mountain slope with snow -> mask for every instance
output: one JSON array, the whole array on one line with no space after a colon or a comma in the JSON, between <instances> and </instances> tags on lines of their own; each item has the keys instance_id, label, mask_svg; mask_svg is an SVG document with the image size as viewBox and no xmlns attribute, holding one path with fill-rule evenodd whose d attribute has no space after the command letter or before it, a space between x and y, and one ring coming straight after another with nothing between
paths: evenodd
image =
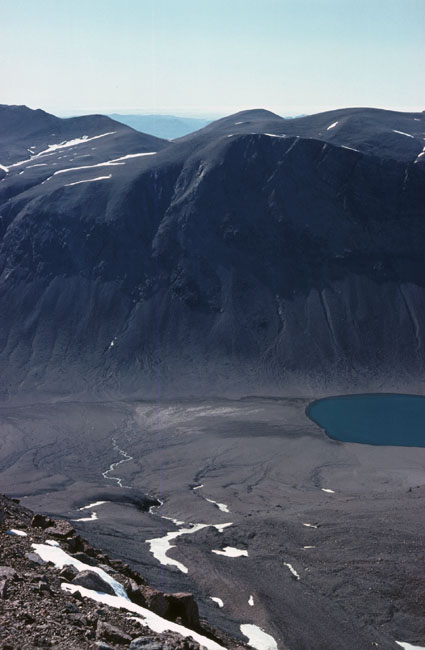
<instances>
[{"instance_id":1,"label":"mountain slope with snow","mask_svg":"<svg viewBox=\"0 0 425 650\"><path fill-rule=\"evenodd\" d=\"M83 129L79 118L67 123L66 141L44 138L27 158L13 157L0 137L0 299L3 313L0 346L2 393L42 391L67 393L109 391L147 395L155 393L159 375L163 391L171 395L318 392L400 385L418 385L424 373L424 251L425 159L420 157L423 116L366 109L347 109L287 121L266 111L249 111L225 118L172 143L152 138L94 116L95 130ZM36 120L59 119L37 113Z\"/></svg>"}]
</instances>

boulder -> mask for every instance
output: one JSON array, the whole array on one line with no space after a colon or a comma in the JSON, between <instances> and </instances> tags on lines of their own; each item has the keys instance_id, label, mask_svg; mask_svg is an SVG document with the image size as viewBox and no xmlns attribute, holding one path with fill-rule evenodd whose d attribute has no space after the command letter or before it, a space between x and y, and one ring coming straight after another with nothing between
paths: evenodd
<instances>
[{"instance_id":1,"label":"boulder","mask_svg":"<svg viewBox=\"0 0 425 650\"><path fill-rule=\"evenodd\" d=\"M64 520L54 521L54 526L46 528L45 531L48 536L55 537L62 539L73 536L75 532L75 530L69 522Z\"/></svg>"},{"instance_id":2,"label":"boulder","mask_svg":"<svg viewBox=\"0 0 425 650\"><path fill-rule=\"evenodd\" d=\"M99 575L92 571L87 571L78 572L76 577L72 580L72 584L81 586L91 590L112 595L116 595L111 585L107 582Z\"/></svg>"},{"instance_id":3,"label":"boulder","mask_svg":"<svg viewBox=\"0 0 425 650\"><path fill-rule=\"evenodd\" d=\"M55 525L55 522L49 517L45 515L41 514L35 514L32 519L31 522L31 526L40 528L45 529Z\"/></svg>"},{"instance_id":4,"label":"boulder","mask_svg":"<svg viewBox=\"0 0 425 650\"><path fill-rule=\"evenodd\" d=\"M131 578L127 578L124 582L124 587L129 598L133 602L141 606L146 607L147 605L147 599L145 593L146 589L142 587L142 588Z\"/></svg>"},{"instance_id":5,"label":"boulder","mask_svg":"<svg viewBox=\"0 0 425 650\"><path fill-rule=\"evenodd\" d=\"M0 579L0 600L5 599L8 597L8 583L7 579Z\"/></svg>"},{"instance_id":6,"label":"boulder","mask_svg":"<svg viewBox=\"0 0 425 650\"><path fill-rule=\"evenodd\" d=\"M32 566L43 566L47 563L36 553L32 552L24 553L26 558Z\"/></svg>"},{"instance_id":7,"label":"boulder","mask_svg":"<svg viewBox=\"0 0 425 650\"><path fill-rule=\"evenodd\" d=\"M130 650L162 650L162 643L154 637L148 636L134 638L130 645Z\"/></svg>"},{"instance_id":8,"label":"boulder","mask_svg":"<svg viewBox=\"0 0 425 650\"><path fill-rule=\"evenodd\" d=\"M77 552L73 554L73 557L81 562L90 566L96 566L97 564L96 560L92 557L83 552Z\"/></svg>"},{"instance_id":9,"label":"boulder","mask_svg":"<svg viewBox=\"0 0 425 650\"><path fill-rule=\"evenodd\" d=\"M62 578L69 582L71 582L78 574L79 573L77 569L72 565L66 565L60 570L59 575Z\"/></svg>"},{"instance_id":10,"label":"boulder","mask_svg":"<svg viewBox=\"0 0 425 650\"><path fill-rule=\"evenodd\" d=\"M192 628L199 628L199 613L196 601L192 593L173 593L175 594L163 593L150 587L146 587L140 590L145 599L146 607L161 616L169 620L174 621L179 618L185 626Z\"/></svg>"},{"instance_id":11,"label":"boulder","mask_svg":"<svg viewBox=\"0 0 425 650\"><path fill-rule=\"evenodd\" d=\"M130 636L120 629L105 622L99 620L97 627L97 631L96 638L99 640L104 641L108 643L117 644L128 645L132 640Z\"/></svg>"},{"instance_id":12,"label":"boulder","mask_svg":"<svg viewBox=\"0 0 425 650\"><path fill-rule=\"evenodd\" d=\"M168 603L168 614L172 621L180 618L185 626L192 628L198 628L200 624L198 607L193 595L190 593L180 593L168 594L164 594L164 595Z\"/></svg>"},{"instance_id":13,"label":"boulder","mask_svg":"<svg viewBox=\"0 0 425 650\"><path fill-rule=\"evenodd\" d=\"M0 566L0 579L4 578L11 579L17 579L18 577L16 570L11 567L7 566Z\"/></svg>"}]
</instances>

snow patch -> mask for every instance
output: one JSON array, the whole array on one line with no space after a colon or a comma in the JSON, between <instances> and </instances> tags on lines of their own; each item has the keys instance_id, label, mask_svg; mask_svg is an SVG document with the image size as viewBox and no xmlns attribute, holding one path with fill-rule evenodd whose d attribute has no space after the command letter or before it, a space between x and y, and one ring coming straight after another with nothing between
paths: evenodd
<instances>
[{"instance_id":1,"label":"snow patch","mask_svg":"<svg viewBox=\"0 0 425 650\"><path fill-rule=\"evenodd\" d=\"M228 527L233 525L233 523L231 521L230 523L220 524L216 524L212 526L219 532L222 533L224 529Z\"/></svg>"},{"instance_id":2,"label":"snow patch","mask_svg":"<svg viewBox=\"0 0 425 650\"><path fill-rule=\"evenodd\" d=\"M391 130L395 133L406 136L412 138L414 138L414 136L411 136L413 135L400 131L392 129L394 130Z\"/></svg>"},{"instance_id":3,"label":"snow patch","mask_svg":"<svg viewBox=\"0 0 425 650\"><path fill-rule=\"evenodd\" d=\"M224 605L224 604L223 600L217 597L210 597L211 601L212 599L221 609Z\"/></svg>"},{"instance_id":4,"label":"snow patch","mask_svg":"<svg viewBox=\"0 0 425 650\"><path fill-rule=\"evenodd\" d=\"M337 121L333 123L327 127L327 131L328 131L334 128L338 123L338 121Z\"/></svg>"},{"instance_id":5,"label":"snow patch","mask_svg":"<svg viewBox=\"0 0 425 650\"><path fill-rule=\"evenodd\" d=\"M82 596L117 609L121 608L139 616L130 616L131 620L137 621L142 625L147 627L157 633L168 631L177 633L184 637L191 637L200 645L208 650L225 650L225 648L212 640L190 629L176 623L171 622L132 602L126 596L117 595L115 596L94 591L78 585L63 583L61 586L64 591L71 593L80 592Z\"/></svg>"},{"instance_id":6,"label":"snow patch","mask_svg":"<svg viewBox=\"0 0 425 650\"><path fill-rule=\"evenodd\" d=\"M242 634L248 638L248 644L257 650L278 650L277 644L273 637L265 632L259 627L255 625L249 624L242 624L240 627Z\"/></svg>"},{"instance_id":7,"label":"snow patch","mask_svg":"<svg viewBox=\"0 0 425 650\"><path fill-rule=\"evenodd\" d=\"M9 168L5 166L0 164L0 169L6 172L6 174L9 170Z\"/></svg>"},{"instance_id":8,"label":"snow patch","mask_svg":"<svg viewBox=\"0 0 425 650\"><path fill-rule=\"evenodd\" d=\"M228 557L236 558L237 557L244 556L248 557L248 551L246 550L238 549L234 547L227 546L222 550L212 550L211 552L218 555L222 555Z\"/></svg>"},{"instance_id":9,"label":"snow patch","mask_svg":"<svg viewBox=\"0 0 425 650\"><path fill-rule=\"evenodd\" d=\"M203 488L205 486L202 484L197 486L196 486L191 489L196 490Z\"/></svg>"},{"instance_id":10,"label":"snow patch","mask_svg":"<svg viewBox=\"0 0 425 650\"><path fill-rule=\"evenodd\" d=\"M184 521L180 521L175 518L169 517L162 515L162 518L166 520L168 520L175 524L177 526L181 526L185 525L185 523Z\"/></svg>"},{"instance_id":11,"label":"snow patch","mask_svg":"<svg viewBox=\"0 0 425 650\"><path fill-rule=\"evenodd\" d=\"M97 513L95 512L93 512L90 517L85 517L76 519L72 519L72 521L78 522L82 522L93 521L98 519Z\"/></svg>"},{"instance_id":12,"label":"snow patch","mask_svg":"<svg viewBox=\"0 0 425 650\"><path fill-rule=\"evenodd\" d=\"M227 505L225 504L219 503L211 499L207 498L205 498L206 501L213 504L218 507L219 510L226 513L230 513L230 511Z\"/></svg>"},{"instance_id":13,"label":"snow patch","mask_svg":"<svg viewBox=\"0 0 425 650\"><path fill-rule=\"evenodd\" d=\"M45 544L55 547L60 547L60 543L55 540L46 540Z\"/></svg>"},{"instance_id":14,"label":"snow patch","mask_svg":"<svg viewBox=\"0 0 425 650\"><path fill-rule=\"evenodd\" d=\"M79 508L80 511L93 508L94 507L108 503L107 501L97 501L95 502Z\"/></svg>"},{"instance_id":15,"label":"snow patch","mask_svg":"<svg viewBox=\"0 0 425 650\"><path fill-rule=\"evenodd\" d=\"M113 176L110 174L106 176L102 176L91 179L82 180L66 184L65 183L65 187L79 185L77 184L93 182L97 181L110 179Z\"/></svg>"},{"instance_id":16,"label":"snow patch","mask_svg":"<svg viewBox=\"0 0 425 650\"><path fill-rule=\"evenodd\" d=\"M286 566L290 571L293 576L298 580L300 579L300 575L298 573L290 563L284 562L284 566Z\"/></svg>"},{"instance_id":17,"label":"snow patch","mask_svg":"<svg viewBox=\"0 0 425 650\"><path fill-rule=\"evenodd\" d=\"M396 641L395 643L403 648L405 649L403 650L425 650L425 647L423 646L418 646L407 643L401 642Z\"/></svg>"},{"instance_id":18,"label":"snow patch","mask_svg":"<svg viewBox=\"0 0 425 650\"><path fill-rule=\"evenodd\" d=\"M23 537L27 537L28 536L27 533L21 530L15 529L11 529L6 532L9 534Z\"/></svg>"},{"instance_id":19,"label":"snow patch","mask_svg":"<svg viewBox=\"0 0 425 650\"><path fill-rule=\"evenodd\" d=\"M316 528L317 530L318 526L313 524L307 523L303 523L303 526L312 528Z\"/></svg>"},{"instance_id":20,"label":"snow patch","mask_svg":"<svg viewBox=\"0 0 425 650\"><path fill-rule=\"evenodd\" d=\"M81 144L87 143L87 142L107 136L115 134L117 132L113 132L109 132L95 136L89 138L86 134L80 138L78 138L68 141L64 141L60 143L56 144L49 145L48 148L42 151L37 154L32 155L32 157L15 163L9 167L15 167L20 166L35 159L53 154L54 152L58 150L75 146Z\"/></svg>"},{"instance_id":21,"label":"snow patch","mask_svg":"<svg viewBox=\"0 0 425 650\"><path fill-rule=\"evenodd\" d=\"M157 152L156 151L152 152L148 152L131 154L129 154L112 160L111 162L116 162L129 159L140 157L155 155Z\"/></svg>"},{"instance_id":22,"label":"snow patch","mask_svg":"<svg viewBox=\"0 0 425 650\"><path fill-rule=\"evenodd\" d=\"M316 548L315 546L307 545L308 546L304 546L303 549L312 549Z\"/></svg>"},{"instance_id":23,"label":"snow patch","mask_svg":"<svg viewBox=\"0 0 425 650\"><path fill-rule=\"evenodd\" d=\"M123 586L102 569L98 567L86 564L69 555L59 547L43 544L32 543L32 547L39 556L46 562L52 562L57 568L61 569L65 566L70 565L74 566L79 572L88 570L96 573L112 587L116 595L126 602L129 602L127 595ZM80 590L83 588L76 585L76 590Z\"/></svg>"},{"instance_id":24,"label":"snow patch","mask_svg":"<svg viewBox=\"0 0 425 650\"><path fill-rule=\"evenodd\" d=\"M248 605L252 607L253 605L254 607L254 600L253 595L250 595L248 602Z\"/></svg>"},{"instance_id":25,"label":"snow patch","mask_svg":"<svg viewBox=\"0 0 425 650\"><path fill-rule=\"evenodd\" d=\"M331 489L323 488L321 488L322 491L326 493L335 494L335 491Z\"/></svg>"},{"instance_id":26,"label":"snow patch","mask_svg":"<svg viewBox=\"0 0 425 650\"><path fill-rule=\"evenodd\" d=\"M190 528L183 528L178 531L168 533L168 534L163 537L146 540L146 543L150 545L150 550L154 557L163 565L176 566L182 573L188 573L187 567L182 563L167 556L167 552L173 548L175 548L175 544L170 544L171 540L175 539L181 535L192 534L209 526L206 524L192 524Z\"/></svg>"}]
</instances>

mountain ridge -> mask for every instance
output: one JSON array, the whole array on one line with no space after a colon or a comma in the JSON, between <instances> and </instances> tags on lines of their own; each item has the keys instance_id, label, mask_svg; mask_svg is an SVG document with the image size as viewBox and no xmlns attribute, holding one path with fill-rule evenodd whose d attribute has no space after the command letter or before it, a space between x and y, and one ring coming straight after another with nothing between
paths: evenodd
<instances>
[{"instance_id":1,"label":"mountain ridge","mask_svg":"<svg viewBox=\"0 0 425 650\"><path fill-rule=\"evenodd\" d=\"M39 154L0 173L1 242L0 247L0 295L4 316L0 351L3 395L36 390L66 393L115 391L119 394L154 395L159 377L165 394L274 394L355 389L358 385L390 388L403 383L421 386L423 369L423 315L425 280L421 262L425 233L423 223L424 187L423 140L393 133L397 147L377 136L371 146L371 127L379 135L401 124L378 109L378 125L368 124L363 134L349 124L367 109L344 109L331 115L348 121L343 134L338 136L338 123L330 130L333 140L298 134L300 121L311 134L330 120L329 114L287 120L256 109L224 118L174 142L159 141L158 152L148 151L152 141L128 128L123 136L97 133L97 139L79 143ZM367 143L363 152L343 143L355 137ZM417 125L416 114L396 115Z\"/></svg>"}]
</instances>

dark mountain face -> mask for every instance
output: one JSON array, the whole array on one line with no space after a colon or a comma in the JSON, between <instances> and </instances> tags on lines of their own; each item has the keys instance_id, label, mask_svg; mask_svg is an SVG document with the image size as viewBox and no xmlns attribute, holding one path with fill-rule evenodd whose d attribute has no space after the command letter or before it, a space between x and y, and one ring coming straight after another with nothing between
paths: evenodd
<instances>
[{"instance_id":1,"label":"dark mountain face","mask_svg":"<svg viewBox=\"0 0 425 650\"><path fill-rule=\"evenodd\" d=\"M223 119L171 144L124 128L123 132L81 130L81 121L67 137L78 142L53 149L50 140L27 162L0 157L4 169L0 183L0 269L2 392L45 390L51 392L112 391L150 396L159 389L168 394L207 394L282 393L391 387L419 383L423 374L425 275L423 262L425 202L424 116L366 109L347 109L322 115L285 120L265 111L250 111ZM373 154L348 149L354 138L363 143L373 141ZM394 148L382 134L392 132L402 143ZM335 123L339 124L323 133L324 125ZM404 129L415 137L393 133Z\"/></svg>"},{"instance_id":2,"label":"dark mountain face","mask_svg":"<svg viewBox=\"0 0 425 650\"><path fill-rule=\"evenodd\" d=\"M14 106L0 105L0 150L1 162L3 166L36 156L50 147L62 143L68 143L74 140L84 138L88 139L96 137L96 142L88 147L78 147L78 155L85 154L89 151L95 151L100 145L105 151L101 153L115 155L119 152L132 153L136 151L160 150L166 143L162 140L146 134L141 134L122 124L102 115L92 115L62 119L41 110L32 110L24 106ZM106 149L98 137L104 134L113 136L108 139Z\"/></svg>"}]
</instances>

